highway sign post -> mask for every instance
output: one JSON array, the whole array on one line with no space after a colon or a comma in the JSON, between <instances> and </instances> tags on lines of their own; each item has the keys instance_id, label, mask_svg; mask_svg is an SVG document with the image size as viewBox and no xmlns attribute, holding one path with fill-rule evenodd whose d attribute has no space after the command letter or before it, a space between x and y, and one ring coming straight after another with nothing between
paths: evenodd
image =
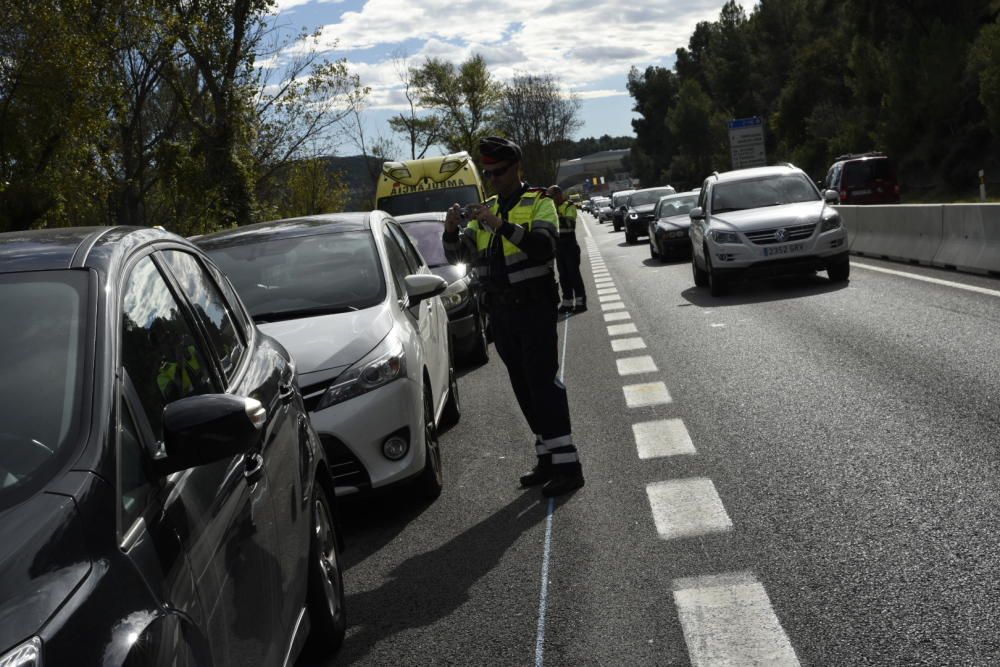
<instances>
[{"instance_id":1,"label":"highway sign post","mask_svg":"<svg viewBox=\"0 0 1000 667\"><path fill-rule=\"evenodd\" d=\"M762 119L758 117L735 119L729 121L728 125L733 169L738 169L763 166L767 165L764 138L764 132Z\"/></svg>"}]
</instances>

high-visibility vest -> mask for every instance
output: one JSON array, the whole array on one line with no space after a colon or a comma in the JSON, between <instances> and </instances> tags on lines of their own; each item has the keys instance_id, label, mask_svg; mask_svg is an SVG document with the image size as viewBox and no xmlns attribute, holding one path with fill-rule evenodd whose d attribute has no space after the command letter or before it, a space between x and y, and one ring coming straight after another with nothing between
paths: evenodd
<instances>
[{"instance_id":1,"label":"high-visibility vest","mask_svg":"<svg viewBox=\"0 0 1000 667\"><path fill-rule=\"evenodd\" d=\"M171 398L175 400L186 397L192 394L195 388L193 378L201 375L201 368L196 349L189 344L182 366L175 362L163 362L157 378L158 386L163 396L168 399L168 390L172 386L178 391L179 395ZM178 379L178 369L181 373Z\"/></svg>"},{"instance_id":2,"label":"high-visibility vest","mask_svg":"<svg viewBox=\"0 0 1000 667\"><path fill-rule=\"evenodd\" d=\"M554 244L557 235L558 219L554 202L546 195L545 190L532 188L525 191L518 202L507 214L507 222L519 227L509 240L500 234L507 277L512 286L527 280L554 274L552 259L542 262L530 259L516 244L527 233L541 230L550 235ZM490 281L490 265L488 253L494 234L487 225L482 225L476 220L471 220L464 233L473 235L477 252L475 265L480 277L486 281ZM499 198L495 195L485 202L494 214L499 216Z\"/></svg>"},{"instance_id":3,"label":"high-visibility vest","mask_svg":"<svg viewBox=\"0 0 1000 667\"><path fill-rule=\"evenodd\" d=\"M560 236L571 236L575 234L575 230L577 218L577 210L573 202L567 199L562 204L557 207L558 223L558 229Z\"/></svg>"}]
</instances>

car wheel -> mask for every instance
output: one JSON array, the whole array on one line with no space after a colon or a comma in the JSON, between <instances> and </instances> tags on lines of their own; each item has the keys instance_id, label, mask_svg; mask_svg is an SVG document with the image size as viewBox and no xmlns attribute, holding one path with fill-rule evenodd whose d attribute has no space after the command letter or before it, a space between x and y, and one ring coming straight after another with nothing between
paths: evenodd
<instances>
[{"instance_id":1,"label":"car wheel","mask_svg":"<svg viewBox=\"0 0 1000 667\"><path fill-rule=\"evenodd\" d=\"M457 379L456 379L453 365L450 365L448 378L449 394L443 410L440 422L442 430L450 428L459 422L461 415L461 410Z\"/></svg>"},{"instance_id":2,"label":"car wheel","mask_svg":"<svg viewBox=\"0 0 1000 667\"><path fill-rule=\"evenodd\" d=\"M616 233L617 232L621 230L621 226L620 225L617 221L613 221L613 229Z\"/></svg>"},{"instance_id":3,"label":"car wheel","mask_svg":"<svg viewBox=\"0 0 1000 667\"><path fill-rule=\"evenodd\" d=\"M427 500L433 500L440 496L443 486L443 477L437 431L434 421L434 410L430 387L424 386L424 414L423 423L425 450L425 466L416 481L417 493Z\"/></svg>"},{"instance_id":4,"label":"car wheel","mask_svg":"<svg viewBox=\"0 0 1000 667\"><path fill-rule=\"evenodd\" d=\"M637 240L637 235L632 232L626 227L625 234L625 239L627 244L634 244Z\"/></svg>"},{"instance_id":5,"label":"car wheel","mask_svg":"<svg viewBox=\"0 0 1000 667\"><path fill-rule=\"evenodd\" d=\"M706 265L706 271L708 278L708 285L710 290L710 294L714 297L723 296L727 291L728 286L725 279L718 272L713 269L711 261L710 254L706 249L705 255Z\"/></svg>"},{"instance_id":6,"label":"car wheel","mask_svg":"<svg viewBox=\"0 0 1000 667\"><path fill-rule=\"evenodd\" d=\"M344 639L346 627L345 598L341 565L338 552L338 542L331 504L324 489L316 481L312 507L313 513L310 546L307 603L311 628L305 649L306 653L313 658L329 657L339 648Z\"/></svg>"},{"instance_id":7,"label":"car wheel","mask_svg":"<svg viewBox=\"0 0 1000 667\"><path fill-rule=\"evenodd\" d=\"M694 282L697 287L706 287L708 284L708 275L706 271L698 266L696 256L692 249L692 269Z\"/></svg>"},{"instance_id":8,"label":"car wheel","mask_svg":"<svg viewBox=\"0 0 1000 667\"><path fill-rule=\"evenodd\" d=\"M835 282L848 282L850 273L850 265L849 261L846 261L827 267L827 271L830 281Z\"/></svg>"},{"instance_id":9,"label":"car wheel","mask_svg":"<svg viewBox=\"0 0 1000 667\"><path fill-rule=\"evenodd\" d=\"M657 250L653 235L651 235L649 239L649 245L650 257L653 259L660 259L660 254Z\"/></svg>"},{"instance_id":10,"label":"car wheel","mask_svg":"<svg viewBox=\"0 0 1000 667\"><path fill-rule=\"evenodd\" d=\"M483 365L489 362L489 343L487 335L487 326L482 316L478 312L476 318L475 343L473 349L468 358L471 363L475 365Z\"/></svg>"}]
</instances>

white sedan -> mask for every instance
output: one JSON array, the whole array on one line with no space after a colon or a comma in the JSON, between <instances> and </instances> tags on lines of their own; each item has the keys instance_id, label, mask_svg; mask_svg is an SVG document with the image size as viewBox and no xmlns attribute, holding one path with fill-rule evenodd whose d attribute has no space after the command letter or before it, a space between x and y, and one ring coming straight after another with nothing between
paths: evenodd
<instances>
[{"instance_id":1,"label":"white sedan","mask_svg":"<svg viewBox=\"0 0 1000 667\"><path fill-rule=\"evenodd\" d=\"M324 444L339 495L351 494L412 480L422 496L433 498L440 494L443 482L437 428L458 422L460 414L458 391L449 349L448 318L439 296L448 284L433 273L397 223L382 211L367 213L330 214L255 224L202 237L196 240L229 276L261 330L277 339L291 353L313 425Z\"/></svg>"}]
</instances>

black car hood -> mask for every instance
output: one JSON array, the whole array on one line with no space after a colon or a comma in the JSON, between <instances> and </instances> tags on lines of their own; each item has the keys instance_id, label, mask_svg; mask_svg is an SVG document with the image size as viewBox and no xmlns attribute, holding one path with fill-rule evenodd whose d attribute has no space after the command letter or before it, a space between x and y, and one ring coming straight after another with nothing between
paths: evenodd
<instances>
[{"instance_id":1,"label":"black car hood","mask_svg":"<svg viewBox=\"0 0 1000 667\"><path fill-rule=\"evenodd\" d=\"M635 212L641 215L647 215L651 214L655 208L655 202L654 204L640 205L632 207L630 210Z\"/></svg>"},{"instance_id":2,"label":"black car hood","mask_svg":"<svg viewBox=\"0 0 1000 667\"><path fill-rule=\"evenodd\" d=\"M91 568L91 562L83 556L86 540L74 500L67 496L42 492L23 502L0 513L0 572L0 654L36 634L86 577Z\"/></svg>"},{"instance_id":3,"label":"black car hood","mask_svg":"<svg viewBox=\"0 0 1000 667\"><path fill-rule=\"evenodd\" d=\"M690 218L687 214L673 216L657 219L657 225L662 228L669 230L678 229L686 229L690 227Z\"/></svg>"},{"instance_id":4,"label":"black car hood","mask_svg":"<svg viewBox=\"0 0 1000 667\"><path fill-rule=\"evenodd\" d=\"M432 273L442 278L451 284L463 278L466 274L466 269L457 265L446 264L444 265L436 266L431 268Z\"/></svg>"}]
</instances>

